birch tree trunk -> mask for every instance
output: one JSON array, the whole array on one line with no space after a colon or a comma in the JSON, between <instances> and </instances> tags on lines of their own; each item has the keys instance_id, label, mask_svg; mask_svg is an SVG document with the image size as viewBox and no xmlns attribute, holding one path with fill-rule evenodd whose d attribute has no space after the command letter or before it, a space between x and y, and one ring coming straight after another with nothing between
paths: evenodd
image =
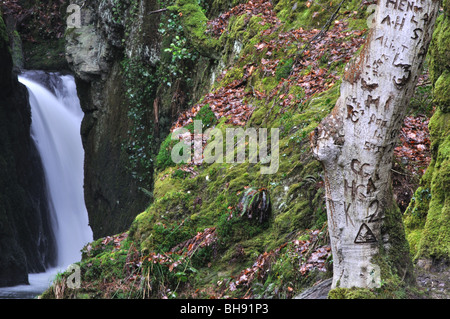
<instances>
[{"instance_id":1,"label":"birch tree trunk","mask_svg":"<svg viewBox=\"0 0 450 319\"><path fill-rule=\"evenodd\" d=\"M371 288L380 286L381 279L389 272L404 278L411 269L408 246L404 235L400 211L396 207L391 186L391 168L396 139L429 46L439 6L439 0L379 0L366 43L360 55L348 65L341 86L340 97L332 112L310 136L313 153L324 167L328 224L333 256L333 287L348 288L352 287Z\"/></svg>"}]
</instances>

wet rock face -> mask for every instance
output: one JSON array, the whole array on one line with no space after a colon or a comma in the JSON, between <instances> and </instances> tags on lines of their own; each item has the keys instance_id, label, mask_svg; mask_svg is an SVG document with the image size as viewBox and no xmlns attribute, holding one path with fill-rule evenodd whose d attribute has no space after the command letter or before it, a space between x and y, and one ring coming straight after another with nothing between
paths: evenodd
<instances>
[{"instance_id":1,"label":"wet rock face","mask_svg":"<svg viewBox=\"0 0 450 319\"><path fill-rule=\"evenodd\" d=\"M71 68L76 74L80 78L85 81L90 82L98 76L108 73L109 66L108 61L108 54L111 50L110 45L104 35L108 34L97 27L101 21L96 13L95 0L81 11L81 26L76 28L70 28L66 37L66 58ZM74 3L82 6L81 0Z\"/></svg>"},{"instance_id":2,"label":"wet rock face","mask_svg":"<svg viewBox=\"0 0 450 319\"><path fill-rule=\"evenodd\" d=\"M94 238L110 235L127 229L136 215L144 210L148 204L148 197L138 189L137 182L127 168L127 155L121 147L129 139L128 132L131 124L127 117L128 107L121 64L128 47L143 41L136 36L136 41L123 42L123 38L125 18L129 9L129 3L108 0L86 1L77 0L72 2L81 8L81 26L77 28L68 28L66 34L66 58L71 69L75 74L81 106L85 114L81 129L82 140L85 151L85 201ZM140 24L139 19L135 19L132 24ZM152 1L141 1L147 3L152 3Z\"/></svg>"},{"instance_id":3,"label":"wet rock face","mask_svg":"<svg viewBox=\"0 0 450 319\"><path fill-rule=\"evenodd\" d=\"M102 0L88 1L77 0L70 2L80 7L81 19L80 27L66 29L66 57L70 68L75 74L81 106L85 114L81 130L82 139L85 152L85 199L94 238L101 237L124 231L130 226L135 216L147 208L149 201L148 193L152 191L152 164L135 164L131 158L139 152L127 146L134 141L140 142L146 138L153 142L145 144L147 158L156 155L159 145L166 137L173 122L181 111L189 105L188 97L194 102L206 88L210 74L211 60L205 56L195 61L189 61L189 75L181 76L169 85L163 84L162 79L155 77L161 67L163 41L159 32L160 15L150 13L160 8L157 0L123 1ZM136 123L136 109L143 110L142 123ZM131 136L132 132L144 127L142 136ZM145 182L139 181L139 175L146 175ZM139 189L150 190L145 192Z\"/></svg>"},{"instance_id":4,"label":"wet rock face","mask_svg":"<svg viewBox=\"0 0 450 319\"><path fill-rule=\"evenodd\" d=\"M30 136L31 114L28 98L27 89L17 81L17 77L12 74L13 64L8 45L8 38L0 38L0 70L2 75L0 79L0 287L28 283L28 272L41 272L54 261L55 254L53 237L50 225L49 212L45 190L45 184L41 161L35 146ZM3 34L3 21L0 17L0 34Z\"/></svg>"},{"instance_id":5,"label":"wet rock face","mask_svg":"<svg viewBox=\"0 0 450 319\"><path fill-rule=\"evenodd\" d=\"M332 282L332 278L325 280L306 290L299 295L293 298L296 299L326 299L328 298L328 294L331 289Z\"/></svg>"},{"instance_id":6,"label":"wet rock face","mask_svg":"<svg viewBox=\"0 0 450 319\"><path fill-rule=\"evenodd\" d=\"M114 62L122 59L124 54L128 56L139 56L153 65L159 60L159 44L157 37L158 19L154 16L146 16L146 12L151 11L158 4L153 0L142 0L133 5L125 1L103 0L90 1L88 4L81 0L76 0L71 2L80 8L81 23L80 27L68 28L66 34L66 58L71 68L79 78L87 82L92 82L99 79L106 80L109 76ZM124 32L128 23L128 31L125 38Z\"/></svg>"},{"instance_id":7,"label":"wet rock face","mask_svg":"<svg viewBox=\"0 0 450 319\"><path fill-rule=\"evenodd\" d=\"M93 75L101 75L102 71L101 65L106 49L104 44L102 44L102 39L99 34L96 33L96 29L92 26L83 26L75 40L67 42L66 49L72 53L67 55L67 59L73 69L80 78L86 81L89 81Z\"/></svg>"}]
</instances>

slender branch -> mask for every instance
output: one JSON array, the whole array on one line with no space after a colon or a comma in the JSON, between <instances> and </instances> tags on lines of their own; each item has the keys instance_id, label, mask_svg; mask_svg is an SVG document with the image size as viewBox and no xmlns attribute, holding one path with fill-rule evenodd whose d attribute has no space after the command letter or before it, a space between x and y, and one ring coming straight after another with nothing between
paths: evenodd
<instances>
[{"instance_id":1,"label":"slender branch","mask_svg":"<svg viewBox=\"0 0 450 319\"><path fill-rule=\"evenodd\" d=\"M164 9L159 9L154 11L148 12L149 15L159 13L164 12L168 10L167 8L162 8Z\"/></svg>"}]
</instances>

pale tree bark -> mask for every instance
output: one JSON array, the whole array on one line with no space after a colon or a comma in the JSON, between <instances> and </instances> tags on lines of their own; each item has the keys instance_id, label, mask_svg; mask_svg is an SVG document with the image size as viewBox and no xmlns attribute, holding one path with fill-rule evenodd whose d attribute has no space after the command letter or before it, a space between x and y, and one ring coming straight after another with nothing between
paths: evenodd
<instances>
[{"instance_id":1,"label":"pale tree bark","mask_svg":"<svg viewBox=\"0 0 450 319\"><path fill-rule=\"evenodd\" d=\"M323 164L329 231L333 256L333 287L355 287L370 288L379 286L385 272L396 273L401 278L405 276L410 263L399 210L396 209L391 186L391 168L395 143L419 74L428 49L439 7L439 0L379 0L366 43L360 55L347 66L341 86L340 97L332 112L310 136L313 154ZM395 257L396 252L404 255Z\"/></svg>"}]
</instances>

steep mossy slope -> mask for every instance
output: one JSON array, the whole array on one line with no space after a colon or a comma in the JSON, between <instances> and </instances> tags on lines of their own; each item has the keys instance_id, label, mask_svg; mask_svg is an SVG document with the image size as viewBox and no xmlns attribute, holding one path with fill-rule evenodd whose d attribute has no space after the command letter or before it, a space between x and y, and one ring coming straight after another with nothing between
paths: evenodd
<instances>
[{"instance_id":1,"label":"steep mossy slope","mask_svg":"<svg viewBox=\"0 0 450 319\"><path fill-rule=\"evenodd\" d=\"M431 142L432 160L421 182L421 186L417 189L405 215L405 222L412 251L416 260L425 259L437 264L450 262L450 124L450 12L450 1L446 0L443 3L444 11L438 19L429 52L430 60L430 76L433 84L434 102L436 110L430 121L429 127L431 136Z\"/></svg>"}]
</instances>

